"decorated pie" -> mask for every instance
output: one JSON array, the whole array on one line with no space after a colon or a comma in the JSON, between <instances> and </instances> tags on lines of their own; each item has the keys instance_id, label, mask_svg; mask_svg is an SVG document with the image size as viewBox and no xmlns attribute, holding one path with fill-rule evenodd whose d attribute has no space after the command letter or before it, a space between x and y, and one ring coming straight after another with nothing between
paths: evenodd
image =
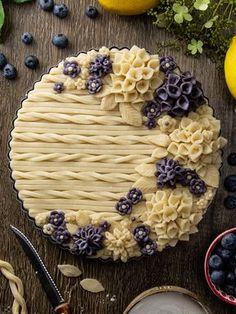
<instances>
[{"instance_id":1,"label":"decorated pie","mask_svg":"<svg viewBox=\"0 0 236 314\"><path fill-rule=\"evenodd\" d=\"M12 134L10 158L13 178L24 207L35 222L53 241L77 254L91 257L126 261L132 257L155 254L168 246L174 247L179 240L188 241L190 235L198 231L197 226L214 197L219 184L219 169L221 165L221 148L226 144L226 140L220 136L220 121L213 116L213 111L204 95L200 84L190 72L181 72L173 57L161 57L149 54L146 50L135 46L130 49L102 48L68 58L52 69L37 82L24 100L14 123Z\"/></svg>"}]
</instances>

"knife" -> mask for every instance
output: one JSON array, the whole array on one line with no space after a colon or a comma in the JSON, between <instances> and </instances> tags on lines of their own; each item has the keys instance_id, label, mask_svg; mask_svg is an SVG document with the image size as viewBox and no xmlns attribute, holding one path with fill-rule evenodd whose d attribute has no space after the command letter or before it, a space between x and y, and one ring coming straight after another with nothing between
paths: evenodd
<instances>
[{"instance_id":1,"label":"knife","mask_svg":"<svg viewBox=\"0 0 236 314\"><path fill-rule=\"evenodd\" d=\"M60 314L71 314L71 312L69 304L65 302L58 289L54 281L45 266L43 262L38 253L28 238L19 230L15 226L10 225L11 230L13 231L16 237L30 261L36 274L37 275L46 294L53 308L55 313Z\"/></svg>"}]
</instances>

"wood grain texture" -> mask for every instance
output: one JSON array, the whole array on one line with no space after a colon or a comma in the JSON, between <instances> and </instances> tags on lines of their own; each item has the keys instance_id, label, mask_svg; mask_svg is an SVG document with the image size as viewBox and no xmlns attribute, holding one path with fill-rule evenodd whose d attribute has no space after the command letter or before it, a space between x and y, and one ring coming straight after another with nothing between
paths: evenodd
<instances>
[{"instance_id":1,"label":"wood grain texture","mask_svg":"<svg viewBox=\"0 0 236 314\"><path fill-rule=\"evenodd\" d=\"M0 178L0 258L11 262L15 269L17 275L21 277L25 286L27 302L30 314L44 314L51 313L51 308L29 263L14 237L9 230L10 223L17 226L32 240L56 281L66 300L70 297L74 314L121 314L133 298L146 289L161 285L177 285L192 290L208 305L214 314L227 314L235 312L233 308L220 302L209 290L204 278L203 267L204 255L209 244L218 233L236 225L236 214L223 208L223 199L227 194L223 187L222 183L216 198L200 225L200 232L192 237L189 243L179 243L175 249L168 249L154 258L131 261L126 264L116 263L104 263L97 261L89 261L68 254L54 246L42 237L40 231L36 230L21 209L21 205L16 199L16 193L11 182L7 155L9 136L15 114L26 91L32 87L34 81L51 66L56 64L64 57L92 47L107 46L130 46L134 44L147 48L150 52L155 52L156 42L165 39L167 35L164 31L159 31L147 16L133 17L119 17L105 12L100 8L100 17L94 20L88 19L84 14L85 7L94 1L82 0L65 0L71 10L70 18L64 20L60 20L52 15L39 10L34 2L24 5L6 4L7 23L4 35L6 39L1 49L7 56L10 62L16 65L19 72L19 77L16 81L10 82L0 77L0 128L1 132L0 169L1 173ZM210 98L210 103L215 109L215 114L222 120L222 134L229 139L229 143L225 150L224 161L229 152L236 148L234 103L227 90L222 73L218 73L214 64L204 57L197 59L187 57L181 51L165 51L175 56L182 69L187 70L191 69L201 82L206 94ZM57 268L57 264L76 264L83 272L83 276L98 279L106 289L105 293L93 294L82 290L77 279L69 279L61 275ZM0 314L8 313L7 309L12 303L12 298L7 281L0 277ZM64 50L59 50L50 44L52 35L61 32L65 33L70 38L71 46ZM30 54L38 55L40 62L40 68L36 71L27 70L23 63L24 57ZM19 39L23 31L29 31L33 33L35 40L33 46L24 46ZM228 166L225 161L222 171L222 180L226 175L236 171ZM116 295L116 301L111 303L110 298Z\"/></svg>"}]
</instances>

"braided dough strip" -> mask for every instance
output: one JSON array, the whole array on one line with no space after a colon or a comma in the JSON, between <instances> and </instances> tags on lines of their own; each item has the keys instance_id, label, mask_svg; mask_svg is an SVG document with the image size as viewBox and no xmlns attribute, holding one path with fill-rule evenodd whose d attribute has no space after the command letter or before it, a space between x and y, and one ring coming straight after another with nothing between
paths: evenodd
<instances>
[{"instance_id":1,"label":"braided dough strip","mask_svg":"<svg viewBox=\"0 0 236 314\"><path fill-rule=\"evenodd\" d=\"M9 281L10 288L12 293L14 297L14 300L12 308L12 313L15 314L26 314L28 313L26 303L24 297L24 291L22 282L20 278L14 275L14 270L10 263L0 260L0 271Z\"/></svg>"}]
</instances>

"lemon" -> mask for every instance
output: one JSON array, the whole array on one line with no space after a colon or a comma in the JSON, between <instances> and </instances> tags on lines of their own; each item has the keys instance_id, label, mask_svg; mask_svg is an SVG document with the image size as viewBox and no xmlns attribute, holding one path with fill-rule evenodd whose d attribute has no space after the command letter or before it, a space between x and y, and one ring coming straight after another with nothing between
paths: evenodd
<instances>
[{"instance_id":1,"label":"lemon","mask_svg":"<svg viewBox=\"0 0 236 314\"><path fill-rule=\"evenodd\" d=\"M101 6L102 6L107 10L120 15L135 15L145 13L147 10L156 6L158 2L158 0L98 0Z\"/></svg>"},{"instance_id":2,"label":"lemon","mask_svg":"<svg viewBox=\"0 0 236 314\"><path fill-rule=\"evenodd\" d=\"M236 37L235 35L232 39L230 46L226 54L224 66L225 73L225 77L228 88L234 98L236 98Z\"/></svg>"}]
</instances>

